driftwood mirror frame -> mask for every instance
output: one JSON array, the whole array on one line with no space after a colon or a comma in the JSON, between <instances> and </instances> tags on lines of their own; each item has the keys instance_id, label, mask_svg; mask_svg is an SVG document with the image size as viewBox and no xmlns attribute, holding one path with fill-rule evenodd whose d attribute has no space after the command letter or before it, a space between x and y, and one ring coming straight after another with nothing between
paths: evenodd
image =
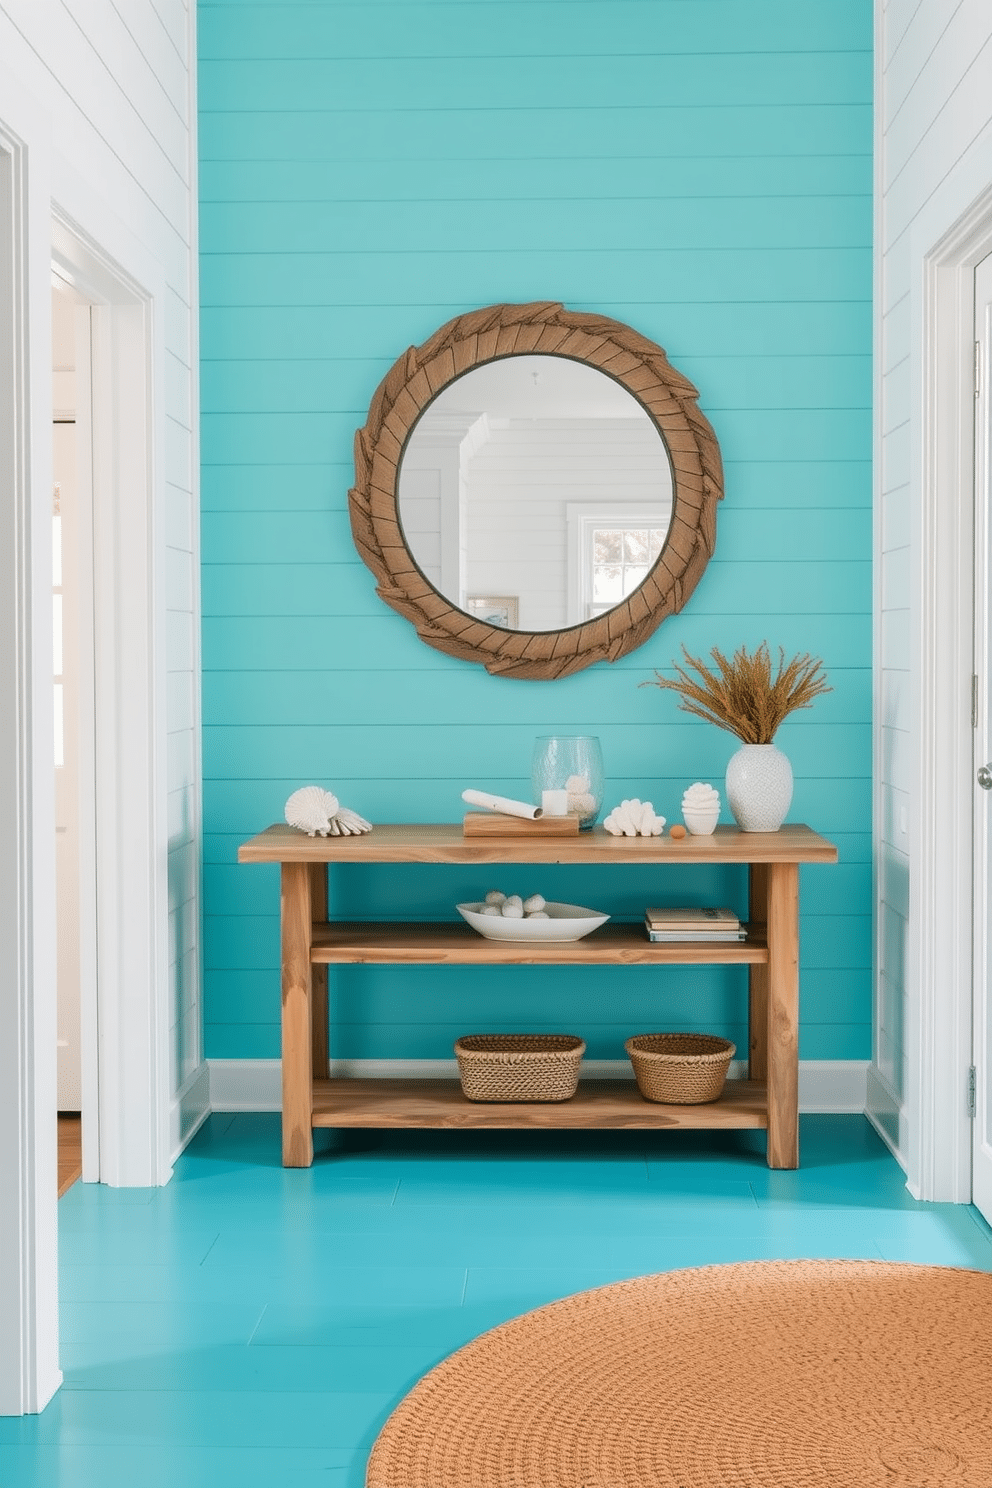
<instances>
[{"instance_id":1,"label":"driftwood mirror frame","mask_svg":"<svg viewBox=\"0 0 992 1488\"><path fill-rule=\"evenodd\" d=\"M425 643L450 655L485 665L492 674L547 681L604 660L614 661L642 644L666 617L683 609L715 548L717 502L723 497L722 461L714 430L697 406L698 390L671 366L663 349L621 322L598 315L570 311L553 301L518 305L501 304L467 313L444 324L424 345L410 348L393 366L373 396L366 423L355 435L355 484L349 494L351 526L358 551L378 581L376 590L386 603L410 620ZM639 587L615 608L591 620L558 631L524 632L495 627L462 611L436 590L418 567L405 541L398 509L398 472L405 445L422 413L444 387L473 368L507 356L542 353L571 358L601 370L626 388L647 410L668 449L673 478L673 511L668 536L657 562Z\"/></svg>"}]
</instances>

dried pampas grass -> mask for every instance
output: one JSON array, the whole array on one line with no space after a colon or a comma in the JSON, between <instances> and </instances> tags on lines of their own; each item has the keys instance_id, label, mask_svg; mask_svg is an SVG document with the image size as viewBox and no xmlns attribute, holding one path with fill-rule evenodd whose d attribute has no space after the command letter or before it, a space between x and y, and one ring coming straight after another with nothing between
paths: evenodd
<instances>
[{"instance_id":1,"label":"dried pampas grass","mask_svg":"<svg viewBox=\"0 0 992 1488\"><path fill-rule=\"evenodd\" d=\"M822 661L806 653L794 656L786 663L782 647L774 676L769 645L763 641L751 655L742 645L729 661L715 646L710 653L716 666L714 670L682 648L686 664L698 674L698 679L677 663L673 663L676 679L669 679L656 672L654 680L644 683L679 693L680 709L711 722L749 744L770 744L783 719L795 710L810 707L816 697L831 690L822 671Z\"/></svg>"}]
</instances>

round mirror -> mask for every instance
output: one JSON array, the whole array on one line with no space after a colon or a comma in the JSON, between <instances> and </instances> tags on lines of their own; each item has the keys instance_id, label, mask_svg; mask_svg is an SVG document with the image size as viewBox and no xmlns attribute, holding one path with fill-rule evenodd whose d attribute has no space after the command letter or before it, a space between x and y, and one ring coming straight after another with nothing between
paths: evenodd
<instances>
[{"instance_id":1,"label":"round mirror","mask_svg":"<svg viewBox=\"0 0 992 1488\"><path fill-rule=\"evenodd\" d=\"M714 431L697 407L697 389L670 365L663 349L620 322L544 303L494 306L458 317L398 360L380 385L355 440L356 482L349 495L352 530L360 555L376 576L379 596L414 623L423 641L451 655L481 663L496 674L545 680L625 655L649 637L666 616L683 609L715 547L717 505L723 494L720 454Z\"/></svg>"},{"instance_id":2,"label":"round mirror","mask_svg":"<svg viewBox=\"0 0 992 1488\"><path fill-rule=\"evenodd\" d=\"M606 614L641 586L662 552L671 521L673 488L671 464L659 430L645 408L625 387L597 368L559 356L523 355L503 358L467 372L440 392L414 425L399 462L398 501L401 529L413 558L435 589L463 611L499 627L526 632L557 631Z\"/></svg>"}]
</instances>

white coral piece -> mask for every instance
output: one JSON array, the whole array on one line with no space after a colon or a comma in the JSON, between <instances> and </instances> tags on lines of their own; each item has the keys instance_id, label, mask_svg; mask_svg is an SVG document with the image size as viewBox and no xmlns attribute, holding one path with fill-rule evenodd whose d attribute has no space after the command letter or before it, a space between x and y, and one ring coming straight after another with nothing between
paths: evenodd
<instances>
[{"instance_id":1,"label":"white coral piece","mask_svg":"<svg viewBox=\"0 0 992 1488\"><path fill-rule=\"evenodd\" d=\"M641 802L639 798L625 799L604 820L604 829L614 836L661 836L667 819L656 814L652 802Z\"/></svg>"},{"instance_id":2,"label":"white coral piece","mask_svg":"<svg viewBox=\"0 0 992 1488\"><path fill-rule=\"evenodd\" d=\"M591 792L591 784L588 776L576 774L569 777L565 785L569 813L577 813L582 819L591 815L598 809L595 796Z\"/></svg>"},{"instance_id":3,"label":"white coral piece","mask_svg":"<svg viewBox=\"0 0 992 1488\"><path fill-rule=\"evenodd\" d=\"M318 786L310 785L301 788L292 794L286 802L284 813L287 823L310 836L344 836L360 834L372 830L371 824L350 809L341 807L336 795Z\"/></svg>"},{"instance_id":4,"label":"white coral piece","mask_svg":"<svg viewBox=\"0 0 992 1488\"><path fill-rule=\"evenodd\" d=\"M683 809L688 809L693 811L719 809L720 803L719 793L712 785L701 782L696 782L684 791L682 801Z\"/></svg>"}]
</instances>

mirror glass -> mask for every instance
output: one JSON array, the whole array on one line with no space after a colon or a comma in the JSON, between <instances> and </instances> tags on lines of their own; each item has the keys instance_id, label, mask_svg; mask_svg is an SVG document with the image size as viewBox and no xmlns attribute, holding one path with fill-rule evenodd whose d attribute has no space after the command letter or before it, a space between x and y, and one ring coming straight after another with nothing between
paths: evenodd
<instances>
[{"instance_id":1,"label":"mirror glass","mask_svg":"<svg viewBox=\"0 0 992 1488\"><path fill-rule=\"evenodd\" d=\"M404 448L398 474L398 510L405 540L424 576L451 603L494 626L527 632L556 631L588 621L614 608L640 585L659 556L670 528L673 500L672 468L661 433L644 406L623 386L598 368L559 355L510 355L474 368L446 386L418 419Z\"/></svg>"}]
</instances>

